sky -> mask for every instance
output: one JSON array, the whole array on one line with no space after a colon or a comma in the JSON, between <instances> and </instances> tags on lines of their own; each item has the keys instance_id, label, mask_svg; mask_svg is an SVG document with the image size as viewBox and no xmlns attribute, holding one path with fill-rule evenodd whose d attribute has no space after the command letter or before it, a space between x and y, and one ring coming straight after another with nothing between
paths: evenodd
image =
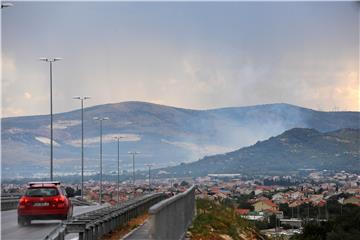
<instances>
[{"instance_id":1,"label":"sky","mask_svg":"<svg viewBox=\"0 0 360 240\"><path fill-rule=\"evenodd\" d=\"M127 101L144 101L185 108L200 109L273 103L288 103L323 111L336 110L346 110L359 111L359 14L360 4L355 2L197 2L154 2L150 3L108 2L15 2L13 7L1 9L2 81L2 117L44 114L49 114L49 65L37 59L41 57L62 57L61 61L54 63L53 72L54 112L63 112L79 108L79 101L71 100L73 96L85 95L93 97L85 102L86 106Z\"/></svg>"}]
</instances>

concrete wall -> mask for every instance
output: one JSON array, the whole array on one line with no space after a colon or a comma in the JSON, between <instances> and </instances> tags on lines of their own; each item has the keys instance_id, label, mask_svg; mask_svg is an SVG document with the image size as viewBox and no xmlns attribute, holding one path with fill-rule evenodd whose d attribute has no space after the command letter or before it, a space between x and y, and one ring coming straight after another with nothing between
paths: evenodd
<instances>
[{"instance_id":1,"label":"concrete wall","mask_svg":"<svg viewBox=\"0 0 360 240\"><path fill-rule=\"evenodd\" d=\"M79 240L92 240L101 239L102 236L113 232L120 227L125 225L132 219L148 211L150 207L164 199L166 197L164 193L155 193L142 196L117 205L101 208L75 216L70 220L64 221L44 238L44 240L65 240L67 234L74 234L78 233Z\"/></svg>"},{"instance_id":2,"label":"concrete wall","mask_svg":"<svg viewBox=\"0 0 360 240\"><path fill-rule=\"evenodd\" d=\"M174 196L168 199L164 200L153 206L149 209L150 219L150 230L149 234L151 239L162 240L175 240L184 239L187 229L191 224L194 215L195 209L195 187L193 186L185 192Z\"/></svg>"}]
</instances>

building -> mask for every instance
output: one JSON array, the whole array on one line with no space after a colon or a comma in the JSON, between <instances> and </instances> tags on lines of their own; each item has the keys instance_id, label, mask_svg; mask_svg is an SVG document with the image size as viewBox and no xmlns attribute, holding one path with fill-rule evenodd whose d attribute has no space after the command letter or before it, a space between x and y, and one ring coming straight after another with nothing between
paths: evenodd
<instances>
[{"instance_id":1,"label":"building","mask_svg":"<svg viewBox=\"0 0 360 240\"><path fill-rule=\"evenodd\" d=\"M235 212L239 214L240 215L244 215L242 216L246 215L249 215L250 211L250 209L242 209L239 208L235 209Z\"/></svg>"},{"instance_id":2,"label":"building","mask_svg":"<svg viewBox=\"0 0 360 240\"><path fill-rule=\"evenodd\" d=\"M352 204L358 206L360 206L360 196L353 196L351 197L350 197L342 202L345 204Z\"/></svg>"},{"instance_id":3,"label":"building","mask_svg":"<svg viewBox=\"0 0 360 240\"><path fill-rule=\"evenodd\" d=\"M261 200L251 205L253 206L255 211L258 212L264 211L267 210L277 211L278 210L278 206L270 200Z\"/></svg>"}]
</instances>

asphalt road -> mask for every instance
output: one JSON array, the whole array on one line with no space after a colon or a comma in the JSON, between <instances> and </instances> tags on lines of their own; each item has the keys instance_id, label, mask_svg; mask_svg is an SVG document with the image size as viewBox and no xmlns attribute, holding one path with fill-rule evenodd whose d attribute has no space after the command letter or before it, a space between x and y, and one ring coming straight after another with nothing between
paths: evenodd
<instances>
[{"instance_id":1,"label":"asphalt road","mask_svg":"<svg viewBox=\"0 0 360 240\"><path fill-rule=\"evenodd\" d=\"M43 221L33 220L31 225L22 227L18 226L17 221L17 210L10 210L6 211L1 211L1 240L41 240L58 225L61 221L55 220ZM95 206L74 206L74 215L82 214L83 213L101 208L102 207L97 205Z\"/></svg>"}]
</instances>

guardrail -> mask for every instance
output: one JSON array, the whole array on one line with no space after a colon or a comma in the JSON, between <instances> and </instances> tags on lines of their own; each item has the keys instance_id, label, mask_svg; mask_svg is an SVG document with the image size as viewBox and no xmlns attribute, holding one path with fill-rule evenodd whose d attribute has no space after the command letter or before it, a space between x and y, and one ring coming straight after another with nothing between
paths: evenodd
<instances>
[{"instance_id":1,"label":"guardrail","mask_svg":"<svg viewBox=\"0 0 360 240\"><path fill-rule=\"evenodd\" d=\"M63 222L62 222L45 237L44 240L64 240L66 235L66 224Z\"/></svg>"},{"instance_id":2,"label":"guardrail","mask_svg":"<svg viewBox=\"0 0 360 240\"><path fill-rule=\"evenodd\" d=\"M79 198L70 198L71 201L74 206L86 206L95 205L95 203L86 201L87 200L83 200Z\"/></svg>"},{"instance_id":3,"label":"guardrail","mask_svg":"<svg viewBox=\"0 0 360 240\"><path fill-rule=\"evenodd\" d=\"M1 198L1 211L16 209L18 205L19 198L17 197L7 197L5 198Z\"/></svg>"},{"instance_id":4,"label":"guardrail","mask_svg":"<svg viewBox=\"0 0 360 240\"><path fill-rule=\"evenodd\" d=\"M20 193L1 193L1 211L8 210L16 209L17 207L19 198L23 195Z\"/></svg>"},{"instance_id":5,"label":"guardrail","mask_svg":"<svg viewBox=\"0 0 360 240\"><path fill-rule=\"evenodd\" d=\"M8 198L19 198L24 194L22 193L1 193L1 199Z\"/></svg>"},{"instance_id":6,"label":"guardrail","mask_svg":"<svg viewBox=\"0 0 360 240\"><path fill-rule=\"evenodd\" d=\"M20 195L18 196L11 196L13 197L7 196L2 196L1 199L1 211L3 211L15 209L17 208L19 199L22 196ZM93 204L79 199L71 198L71 200L74 206L88 206Z\"/></svg>"},{"instance_id":7,"label":"guardrail","mask_svg":"<svg viewBox=\"0 0 360 240\"><path fill-rule=\"evenodd\" d=\"M67 222L64 222L46 236L43 240L64 240L66 235L69 233L79 233L79 240L91 240L96 239L110 232L127 223L131 219L144 213L153 205L165 198L165 194L161 193L146 195L129 201L123 204L104 208L89 212L73 217L73 219Z\"/></svg>"},{"instance_id":8,"label":"guardrail","mask_svg":"<svg viewBox=\"0 0 360 240\"><path fill-rule=\"evenodd\" d=\"M153 206L149 209L150 217L150 227L149 234L151 239L171 240L175 240L184 239L187 229L191 224L194 215L195 209L195 186L193 186L185 192L174 196L170 198L160 202Z\"/></svg>"}]
</instances>

